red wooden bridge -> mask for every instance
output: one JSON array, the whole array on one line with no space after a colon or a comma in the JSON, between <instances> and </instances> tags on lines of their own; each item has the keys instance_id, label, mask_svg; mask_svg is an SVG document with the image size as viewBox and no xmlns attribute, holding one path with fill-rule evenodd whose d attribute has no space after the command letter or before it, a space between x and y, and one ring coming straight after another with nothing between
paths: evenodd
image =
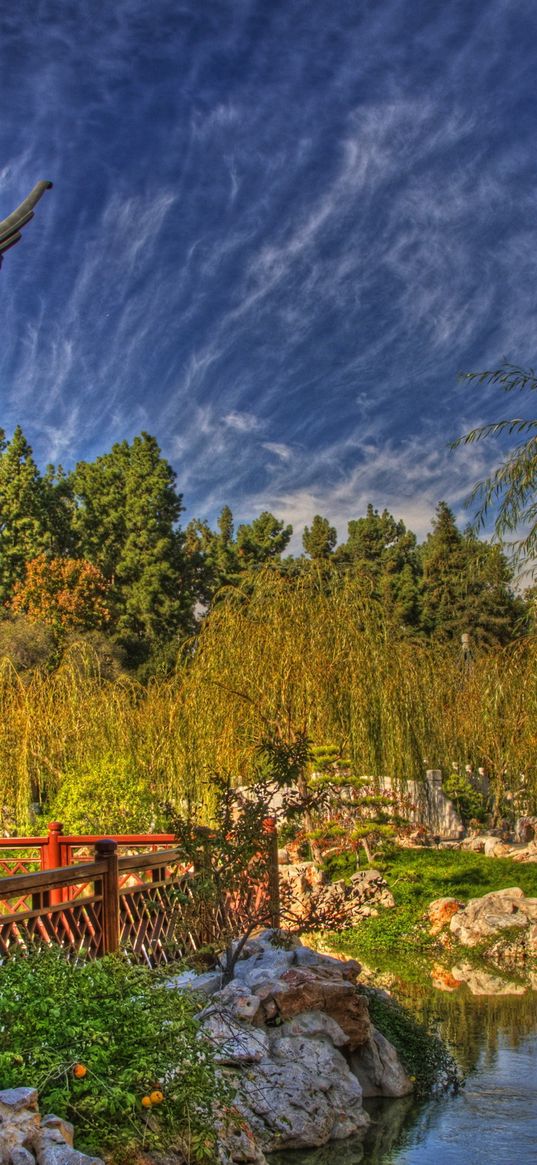
<instances>
[{"instance_id":1,"label":"red wooden bridge","mask_svg":"<svg viewBox=\"0 0 537 1165\"><path fill-rule=\"evenodd\" d=\"M231 922L239 932L242 924L265 900L271 925L278 925L277 835L274 827L269 836L266 882L253 887L246 878L240 901L227 900L209 909L197 892L198 871L188 865L170 834L118 835L111 838L63 835L61 824L53 822L44 837L0 838L0 907L0 962L16 950L24 951L40 943L61 945L73 955L96 957L122 949L134 960L152 966L165 965L195 952L229 932Z\"/></svg>"}]
</instances>

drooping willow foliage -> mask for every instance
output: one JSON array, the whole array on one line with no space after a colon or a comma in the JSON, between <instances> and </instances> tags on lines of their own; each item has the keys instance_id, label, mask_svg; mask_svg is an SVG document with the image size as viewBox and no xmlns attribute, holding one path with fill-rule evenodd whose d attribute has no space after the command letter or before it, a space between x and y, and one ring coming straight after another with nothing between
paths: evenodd
<instances>
[{"instance_id":1,"label":"drooping willow foliage","mask_svg":"<svg viewBox=\"0 0 537 1165\"><path fill-rule=\"evenodd\" d=\"M232 773L239 783L250 779L259 743L271 735L290 742L303 731L314 744L332 743L351 759L358 774L421 779L426 768L450 769L453 762L487 767L498 791L523 787L534 801L537 789L537 644L534 638L478 657L465 666L459 648L403 638L355 579L333 585L315 569L298 580L267 571L245 591L233 590L214 607L196 641L186 651L173 677L142 686L126 678L103 681L93 660L75 650L54 673L33 672L29 678L18 676L6 662L0 672L0 804L19 822L25 822L30 801L52 802L67 773L75 780L77 771L106 766L106 757L120 757L145 777L157 800L195 804L201 816L211 810L211 773Z\"/></svg>"}]
</instances>

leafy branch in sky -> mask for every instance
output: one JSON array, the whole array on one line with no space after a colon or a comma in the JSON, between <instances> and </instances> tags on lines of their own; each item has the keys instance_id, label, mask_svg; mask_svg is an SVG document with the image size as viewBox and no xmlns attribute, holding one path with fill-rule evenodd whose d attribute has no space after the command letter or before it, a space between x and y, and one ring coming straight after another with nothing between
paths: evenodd
<instances>
[{"instance_id":1,"label":"leafy branch in sky","mask_svg":"<svg viewBox=\"0 0 537 1165\"><path fill-rule=\"evenodd\" d=\"M530 419L516 417L479 426L452 442L452 448L471 444L491 436L529 434L523 442L516 444L490 476L475 484L468 500L470 504L477 502L475 524L480 527L492 508L496 506L495 533L502 542L510 535L522 530L522 535L509 543L515 562L534 569L537 556L537 418ZM537 375L533 368L525 369L505 362L498 369L464 373L463 380L498 385L504 392L537 392Z\"/></svg>"}]
</instances>

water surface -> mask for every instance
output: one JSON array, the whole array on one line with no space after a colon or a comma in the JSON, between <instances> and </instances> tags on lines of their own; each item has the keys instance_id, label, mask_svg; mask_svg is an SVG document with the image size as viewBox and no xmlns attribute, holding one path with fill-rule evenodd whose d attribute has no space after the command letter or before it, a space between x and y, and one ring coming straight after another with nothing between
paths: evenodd
<instances>
[{"instance_id":1,"label":"water surface","mask_svg":"<svg viewBox=\"0 0 537 1165\"><path fill-rule=\"evenodd\" d=\"M444 1095L418 1104L411 1098L366 1102L373 1122L365 1141L338 1142L314 1151L296 1150L270 1156L271 1165L471 1165L537 1165L537 994L533 992L517 997L472 997L464 987L450 995L414 986L394 993L421 1018L435 1018L437 1029L448 1042L466 1076L466 1084L456 1095Z\"/></svg>"}]
</instances>

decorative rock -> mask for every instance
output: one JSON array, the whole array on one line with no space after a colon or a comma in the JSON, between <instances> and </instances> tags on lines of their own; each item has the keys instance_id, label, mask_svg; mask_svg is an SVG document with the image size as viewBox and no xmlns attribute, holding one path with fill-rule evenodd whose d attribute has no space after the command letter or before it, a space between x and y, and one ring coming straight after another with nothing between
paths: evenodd
<instances>
[{"instance_id":1,"label":"decorative rock","mask_svg":"<svg viewBox=\"0 0 537 1165\"><path fill-rule=\"evenodd\" d=\"M257 1143L254 1135L244 1118L240 1117L233 1124L229 1124L219 1131L218 1156L218 1165L259 1165L267 1165L267 1159Z\"/></svg>"},{"instance_id":2,"label":"decorative rock","mask_svg":"<svg viewBox=\"0 0 537 1165\"><path fill-rule=\"evenodd\" d=\"M234 1019L244 1023L262 1022L262 1017L259 1013L261 1004L260 997L252 993L242 981L232 980L226 987L216 993L212 998L212 1002L200 1015L200 1019L213 1013L215 1004L224 1009L226 1013L230 1013Z\"/></svg>"},{"instance_id":3,"label":"decorative rock","mask_svg":"<svg viewBox=\"0 0 537 1165\"><path fill-rule=\"evenodd\" d=\"M404 1070L394 1047L380 1032L373 1028L370 1039L358 1050L353 1053L350 1059L350 1066L360 1083L365 1097L381 1096L397 1098L410 1094L413 1090L412 1082Z\"/></svg>"},{"instance_id":4,"label":"decorative rock","mask_svg":"<svg viewBox=\"0 0 537 1165\"><path fill-rule=\"evenodd\" d=\"M24 1149L32 1143L39 1127L40 1119L37 1106L38 1096L36 1089L20 1087L0 1091L0 1161L7 1161L11 1158L15 1150Z\"/></svg>"},{"instance_id":5,"label":"decorative rock","mask_svg":"<svg viewBox=\"0 0 537 1165\"><path fill-rule=\"evenodd\" d=\"M434 901L429 905L428 912L428 916L430 923L430 935L435 936L450 922L452 917L464 908L464 904L451 897L443 897Z\"/></svg>"},{"instance_id":6,"label":"decorative rock","mask_svg":"<svg viewBox=\"0 0 537 1165\"><path fill-rule=\"evenodd\" d=\"M11 1119L14 1113L18 1113L24 1110L31 1110L37 1113L38 1105L38 1093L35 1088L19 1087L0 1091L0 1118L4 1121Z\"/></svg>"},{"instance_id":7,"label":"decorative rock","mask_svg":"<svg viewBox=\"0 0 537 1165\"><path fill-rule=\"evenodd\" d=\"M492 856L497 857L506 856L510 853L511 847L496 837L489 837L485 839L483 849L485 856Z\"/></svg>"},{"instance_id":8,"label":"decorative rock","mask_svg":"<svg viewBox=\"0 0 537 1165\"><path fill-rule=\"evenodd\" d=\"M238 1106L245 1114L265 1153L283 1148L317 1147L333 1139L341 1139L366 1129L369 1119L362 1106L362 1092L358 1080L352 1075L343 1056L327 1042L296 1038L274 1037L270 1054L241 1079Z\"/></svg>"},{"instance_id":9,"label":"decorative rock","mask_svg":"<svg viewBox=\"0 0 537 1165\"><path fill-rule=\"evenodd\" d=\"M281 975L283 990L273 992L272 997L282 1018L289 1019L305 1011L319 1010L324 1012L335 1020L348 1038L350 1051L367 1041L371 1033L371 1026L366 998L358 993L353 985L332 971L329 976L327 967L317 968L294 968Z\"/></svg>"},{"instance_id":10,"label":"decorative rock","mask_svg":"<svg viewBox=\"0 0 537 1165\"><path fill-rule=\"evenodd\" d=\"M37 1139L36 1158L39 1165L104 1165L100 1158L92 1158L74 1149L62 1139L57 1142L52 1140L50 1135L45 1133Z\"/></svg>"},{"instance_id":11,"label":"decorative rock","mask_svg":"<svg viewBox=\"0 0 537 1165\"><path fill-rule=\"evenodd\" d=\"M328 1015L320 1011L309 1011L296 1016L292 1019L285 1022L275 1030L279 1037L328 1038L335 1047L339 1048L349 1044L349 1037L342 1030L335 1020Z\"/></svg>"},{"instance_id":12,"label":"decorative rock","mask_svg":"<svg viewBox=\"0 0 537 1165\"><path fill-rule=\"evenodd\" d=\"M185 971L168 980L166 984L169 988L184 991L186 990L197 991L204 995L211 996L222 987L223 977L223 973L219 971L212 971L200 974L193 971Z\"/></svg>"},{"instance_id":13,"label":"decorative rock","mask_svg":"<svg viewBox=\"0 0 537 1165\"><path fill-rule=\"evenodd\" d=\"M269 975L277 977L291 966L294 960L294 951L278 948L263 952L259 955L254 955L246 959L238 961L235 968L235 978L253 986L256 982L256 976L259 983L259 971L264 979Z\"/></svg>"},{"instance_id":14,"label":"decorative rock","mask_svg":"<svg viewBox=\"0 0 537 1165\"><path fill-rule=\"evenodd\" d=\"M463 945L472 947L508 928L518 927L522 928L529 927L530 922L537 921L537 899L526 898L521 888L515 887L489 893L480 898L471 899L465 908L453 916L450 923L450 930L457 940Z\"/></svg>"},{"instance_id":15,"label":"decorative rock","mask_svg":"<svg viewBox=\"0 0 537 1165\"><path fill-rule=\"evenodd\" d=\"M318 952L306 946L299 946L295 952L295 962L297 966L304 967L327 968L339 973L343 979L356 982L362 969L361 964L352 959L339 958Z\"/></svg>"},{"instance_id":16,"label":"decorative rock","mask_svg":"<svg viewBox=\"0 0 537 1165\"><path fill-rule=\"evenodd\" d=\"M10 1165L35 1165L35 1161L33 1156L29 1150L21 1146L12 1149L9 1157Z\"/></svg>"},{"instance_id":17,"label":"decorative rock","mask_svg":"<svg viewBox=\"0 0 537 1165\"><path fill-rule=\"evenodd\" d=\"M217 1006L204 1011L202 1022L203 1031L209 1038L215 1049L217 1062L224 1064L241 1064L258 1062L266 1055L269 1045L269 1037L263 1029L253 1029L235 1020L231 1012Z\"/></svg>"},{"instance_id":18,"label":"decorative rock","mask_svg":"<svg viewBox=\"0 0 537 1165\"><path fill-rule=\"evenodd\" d=\"M52 1114L46 1114L41 1120L41 1129L54 1129L59 1131L66 1142L72 1146L74 1141L74 1127L70 1122L63 1119Z\"/></svg>"},{"instance_id":19,"label":"decorative rock","mask_svg":"<svg viewBox=\"0 0 537 1165\"><path fill-rule=\"evenodd\" d=\"M40 1120L38 1109L38 1095L36 1090L31 1088L19 1088L0 1091L0 1162L4 1165L35 1165L36 1160L39 1165L104 1165L100 1158L92 1158L72 1148L74 1128L70 1123L50 1114Z\"/></svg>"},{"instance_id":20,"label":"decorative rock","mask_svg":"<svg viewBox=\"0 0 537 1165\"><path fill-rule=\"evenodd\" d=\"M314 862L300 862L292 865L282 867L280 871L280 891L287 910L298 921L303 917L314 915L322 921L323 915L338 915L338 926L353 926L360 918L369 916L373 907L392 907L396 904L379 870L358 871L347 884L343 879L330 884L327 877Z\"/></svg>"}]
</instances>

